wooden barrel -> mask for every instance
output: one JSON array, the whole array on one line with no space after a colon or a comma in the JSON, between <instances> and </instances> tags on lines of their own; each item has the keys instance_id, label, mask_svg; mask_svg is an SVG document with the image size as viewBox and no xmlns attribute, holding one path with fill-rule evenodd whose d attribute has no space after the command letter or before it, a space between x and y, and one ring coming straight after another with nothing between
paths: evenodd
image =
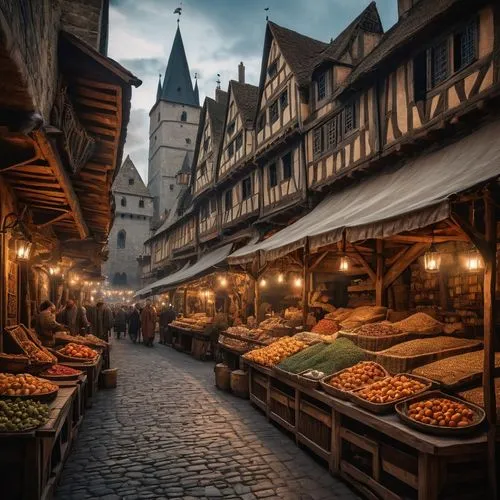
<instances>
[{"instance_id":1,"label":"wooden barrel","mask_svg":"<svg viewBox=\"0 0 500 500\"><path fill-rule=\"evenodd\" d=\"M228 366L224 363L220 363L215 366L214 370L215 374L215 383L218 388L222 390L229 391L230 387L230 378L231 372Z\"/></svg>"},{"instance_id":2,"label":"wooden barrel","mask_svg":"<svg viewBox=\"0 0 500 500\"><path fill-rule=\"evenodd\" d=\"M117 384L117 377L118 371L115 367L111 369L106 369L102 371L102 375L103 385L104 388L116 388Z\"/></svg>"},{"instance_id":3,"label":"wooden barrel","mask_svg":"<svg viewBox=\"0 0 500 500\"><path fill-rule=\"evenodd\" d=\"M248 372L241 370L235 370L231 372L230 379L230 383L232 392L237 396L246 399L249 397L249 379Z\"/></svg>"}]
</instances>

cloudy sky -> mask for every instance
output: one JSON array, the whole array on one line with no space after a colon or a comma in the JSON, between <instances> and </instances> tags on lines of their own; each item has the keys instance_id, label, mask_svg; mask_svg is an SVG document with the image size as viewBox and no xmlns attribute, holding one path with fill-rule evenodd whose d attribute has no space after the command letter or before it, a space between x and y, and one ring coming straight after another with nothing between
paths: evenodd
<instances>
[{"instance_id":1,"label":"cloudy sky","mask_svg":"<svg viewBox=\"0 0 500 500\"><path fill-rule=\"evenodd\" d=\"M213 97L218 72L221 76L222 88L226 89L229 79L237 79L237 67L240 61L245 62L247 83L258 84L265 28L265 8L269 6L269 18L276 23L317 39L327 42L344 28L369 4L368 0L183 0L180 25L191 74L198 73L201 103L206 95ZM154 103L159 73L164 73L176 28L176 17L172 11L181 4L175 0L111 0L110 19L109 56L117 60L140 78L143 82L142 86L133 90L131 119L129 124L125 153L130 155L145 181L147 177L148 133L149 112ZM378 0L377 5L386 31L395 23L397 16L397 0Z\"/></svg>"}]
</instances>

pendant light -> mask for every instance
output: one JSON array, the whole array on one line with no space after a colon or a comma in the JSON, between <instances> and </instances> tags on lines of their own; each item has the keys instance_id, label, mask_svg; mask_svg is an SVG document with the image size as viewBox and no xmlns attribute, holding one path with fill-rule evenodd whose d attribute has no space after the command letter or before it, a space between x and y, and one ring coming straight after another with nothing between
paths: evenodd
<instances>
[{"instance_id":1,"label":"pendant light","mask_svg":"<svg viewBox=\"0 0 500 500\"><path fill-rule=\"evenodd\" d=\"M471 272L475 272L479 271L482 267L482 260L480 255L473 245L466 255L466 267L467 271Z\"/></svg>"},{"instance_id":2,"label":"pendant light","mask_svg":"<svg viewBox=\"0 0 500 500\"><path fill-rule=\"evenodd\" d=\"M441 261L441 254L437 250L434 244L433 235L432 236L431 246L428 251L424 255L424 267L426 272L431 273L435 273L439 272Z\"/></svg>"}]
</instances>

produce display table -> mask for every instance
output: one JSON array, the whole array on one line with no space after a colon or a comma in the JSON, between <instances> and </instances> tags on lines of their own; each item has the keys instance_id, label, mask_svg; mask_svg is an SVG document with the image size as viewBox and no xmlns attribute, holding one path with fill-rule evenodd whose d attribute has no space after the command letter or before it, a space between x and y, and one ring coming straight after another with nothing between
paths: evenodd
<instances>
[{"instance_id":1,"label":"produce display table","mask_svg":"<svg viewBox=\"0 0 500 500\"><path fill-rule=\"evenodd\" d=\"M206 359L209 353L213 353L212 343L210 335L209 335L202 331L172 325L168 325L168 329L172 334L172 341L174 349L190 354L197 359Z\"/></svg>"},{"instance_id":2,"label":"produce display table","mask_svg":"<svg viewBox=\"0 0 500 500\"><path fill-rule=\"evenodd\" d=\"M482 433L471 436L441 437L422 433L407 426L394 414L386 415L376 415L348 402L331 396L321 391L305 387L262 366L246 361L249 372L250 401L265 413L268 418L293 435L297 443L306 447L327 463L331 472L344 478L368 498L434 500L446 498L461 499L485 498L487 493L487 456L486 433Z\"/></svg>"},{"instance_id":3,"label":"produce display table","mask_svg":"<svg viewBox=\"0 0 500 500\"><path fill-rule=\"evenodd\" d=\"M77 402L77 386L60 388L56 399L49 404L51 411L49 421L42 427L34 431L21 433L0 433L0 461L2 493L0 497L4 500L18 499L29 500L35 500L51 498L69 452L73 438L73 422L74 406Z\"/></svg>"},{"instance_id":4,"label":"produce display table","mask_svg":"<svg viewBox=\"0 0 500 500\"><path fill-rule=\"evenodd\" d=\"M76 396L76 401L74 405L73 418L73 432L75 436L78 432L78 431L87 407L87 389L88 377L84 372L77 380L71 381L53 381L61 388L75 387L77 389Z\"/></svg>"},{"instance_id":5,"label":"produce display table","mask_svg":"<svg viewBox=\"0 0 500 500\"><path fill-rule=\"evenodd\" d=\"M93 363L71 362L61 361L60 364L82 371L87 375L86 394L85 404L88 409L92 406L93 399L97 393L99 380L99 376L103 368L104 361L102 355L99 355Z\"/></svg>"}]
</instances>

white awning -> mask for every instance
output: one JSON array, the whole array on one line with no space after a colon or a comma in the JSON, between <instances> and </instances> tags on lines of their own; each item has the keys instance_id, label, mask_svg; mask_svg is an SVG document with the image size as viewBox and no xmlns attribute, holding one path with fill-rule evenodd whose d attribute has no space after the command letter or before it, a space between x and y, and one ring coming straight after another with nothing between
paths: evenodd
<instances>
[{"instance_id":1,"label":"white awning","mask_svg":"<svg viewBox=\"0 0 500 500\"><path fill-rule=\"evenodd\" d=\"M215 266L222 264L225 261L231 250L233 244L228 244L202 256L200 258L197 262L190 266L186 267L175 273L169 276L167 276L149 285L153 293L159 293L170 288L179 286L196 278L213 271Z\"/></svg>"},{"instance_id":2,"label":"white awning","mask_svg":"<svg viewBox=\"0 0 500 500\"><path fill-rule=\"evenodd\" d=\"M144 298L153 295L153 291L152 289L158 282L166 279L167 278L172 278L178 275L189 267L189 262L187 262L181 269L171 274L170 275L148 285L142 289L138 290L134 295L135 298Z\"/></svg>"},{"instance_id":3,"label":"white awning","mask_svg":"<svg viewBox=\"0 0 500 500\"><path fill-rule=\"evenodd\" d=\"M351 242L374 238L383 238L403 232L415 230L446 219L450 216L450 197L496 177L500 176L500 121L488 125L455 143L395 167L388 168L328 197L304 217L267 239L256 244L246 246L231 255L228 260L231 265L249 262L259 253L268 261L277 259L304 245L308 237L311 251L340 240L345 229L347 240Z\"/></svg>"}]
</instances>

